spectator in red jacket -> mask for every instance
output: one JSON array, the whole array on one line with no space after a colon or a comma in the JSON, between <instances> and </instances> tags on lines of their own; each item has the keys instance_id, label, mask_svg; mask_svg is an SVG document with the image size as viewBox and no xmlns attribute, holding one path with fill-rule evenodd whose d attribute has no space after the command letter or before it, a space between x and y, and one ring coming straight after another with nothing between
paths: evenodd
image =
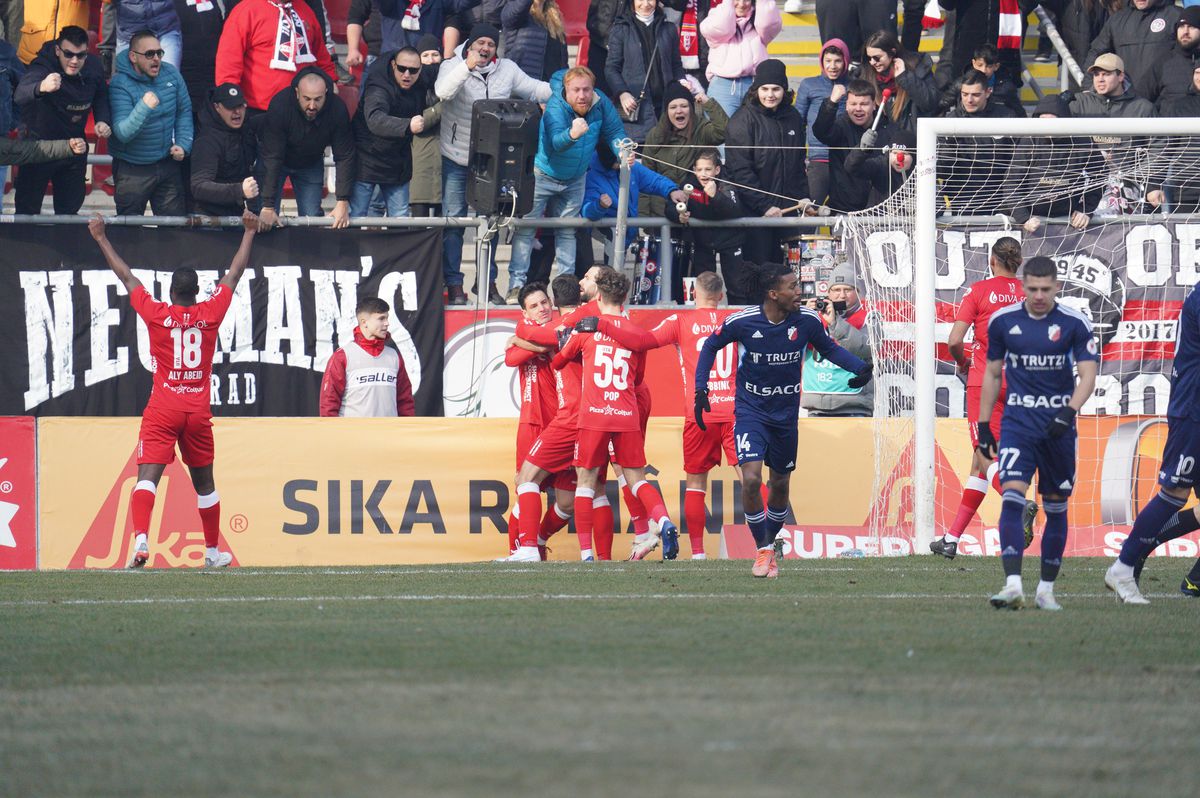
<instances>
[{"instance_id":1,"label":"spectator in red jacket","mask_svg":"<svg viewBox=\"0 0 1200 798\"><path fill-rule=\"evenodd\" d=\"M327 49L317 17L305 2L294 3L289 0L242 0L230 13L223 28L217 50L215 83L233 83L243 88L250 109L265 111L272 98L280 91L288 87L298 72L308 65L319 67L336 84L337 76L333 61Z\"/></svg>"},{"instance_id":2,"label":"spectator in red jacket","mask_svg":"<svg viewBox=\"0 0 1200 798\"><path fill-rule=\"evenodd\" d=\"M336 351L327 363L320 396L320 416L371 417L415 416L412 388L403 358L394 344L389 346L389 320L390 308L387 302L377 297L368 297L359 301L356 310L358 325L354 331L354 340Z\"/></svg>"}]
</instances>

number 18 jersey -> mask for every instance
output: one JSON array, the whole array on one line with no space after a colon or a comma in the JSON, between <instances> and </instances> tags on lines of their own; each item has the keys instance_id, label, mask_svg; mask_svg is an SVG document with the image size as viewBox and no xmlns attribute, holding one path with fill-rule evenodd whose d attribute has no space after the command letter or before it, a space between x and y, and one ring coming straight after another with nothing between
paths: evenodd
<instances>
[{"instance_id":1,"label":"number 18 jersey","mask_svg":"<svg viewBox=\"0 0 1200 798\"><path fill-rule=\"evenodd\" d=\"M147 408L193 412L211 413L210 392L210 378L219 327L231 303L233 293L224 285L218 284L211 295L203 301L191 306L174 305L156 300L142 287L136 288L130 295L131 306L146 325L149 333L153 384Z\"/></svg>"},{"instance_id":2,"label":"number 18 jersey","mask_svg":"<svg viewBox=\"0 0 1200 798\"><path fill-rule=\"evenodd\" d=\"M579 425L581 429L608 431L640 431L640 415L635 388L643 373L643 355L632 352L602 333L574 333L557 358L565 360L582 359L582 399L579 412ZM605 315L616 326L630 322L619 316Z\"/></svg>"}]
</instances>

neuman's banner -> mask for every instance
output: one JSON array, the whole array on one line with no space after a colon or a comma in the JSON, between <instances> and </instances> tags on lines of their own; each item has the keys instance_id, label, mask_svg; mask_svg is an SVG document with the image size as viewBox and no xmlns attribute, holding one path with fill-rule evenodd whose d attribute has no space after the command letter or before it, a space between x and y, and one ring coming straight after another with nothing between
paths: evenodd
<instances>
[{"instance_id":1,"label":"neuman's banner","mask_svg":"<svg viewBox=\"0 0 1200 798\"><path fill-rule=\"evenodd\" d=\"M404 564L487 560L507 553L506 518L513 500L513 456L516 422L508 419L224 419L216 420L216 474L223 514L223 540L241 566ZM910 554L911 481L903 461L879 463L884 480L874 484L873 421L857 419L803 419L800 423L800 449L785 537L790 556L829 557L850 549L893 555ZM137 419L45 419L38 420L40 568L120 568L128 561L132 539L128 497L136 478ZM1115 555L1138 506L1150 493L1165 438L1165 425L1152 418L1082 418L1081 422L1079 487L1069 506L1072 528L1067 555ZM184 468L177 462L168 467L159 490L150 532L151 567L188 567L202 564L203 541L194 494ZM730 467L714 470L707 498L710 514L705 548L734 557L751 556L736 476ZM682 518L681 419L653 418L646 449L654 476L675 519ZM969 441L964 420L940 420L937 429L938 512L953 513L961 488L956 465L969 461ZM990 495L959 549L963 554L996 554L999 499ZM575 536L568 531L551 540L554 560L578 558ZM607 486L620 530L626 530L628 520L613 480ZM1196 555L1195 535L1173 542L1166 552L1176 556ZM627 556L632 536L624 531L615 538L614 557ZM885 531L879 540L868 536L873 515ZM680 556L690 555L685 533ZM938 517L939 529L951 519Z\"/></svg>"}]
</instances>

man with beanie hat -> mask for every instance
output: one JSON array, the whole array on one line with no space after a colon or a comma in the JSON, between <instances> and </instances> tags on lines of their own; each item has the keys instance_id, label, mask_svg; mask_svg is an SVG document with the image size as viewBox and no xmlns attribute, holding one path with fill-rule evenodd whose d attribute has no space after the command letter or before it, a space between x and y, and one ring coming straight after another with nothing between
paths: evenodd
<instances>
[{"instance_id":1,"label":"man with beanie hat","mask_svg":"<svg viewBox=\"0 0 1200 798\"><path fill-rule=\"evenodd\" d=\"M446 216L461 216L467 214L466 192L472 108L476 100L516 98L545 103L551 96L550 84L527 76L514 61L495 57L500 32L489 23L479 23L473 27L457 56L442 62L435 85L435 93L442 102L440 143L442 156L442 193L443 211ZM449 304L466 305L461 268L463 228L446 228L443 237L444 252L443 273ZM503 299L495 288L495 264L492 260L490 300L502 303Z\"/></svg>"},{"instance_id":2,"label":"man with beanie hat","mask_svg":"<svg viewBox=\"0 0 1200 798\"><path fill-rule=\"evenodd\" d=\"M806 350L802 378L801 405L811 416L871 417L874 409L874 382L869 382L858 388L849 388L848 383L856 375L819 356L810 348ZM868 336L863 328L868 318L856 288L854 268L850 263L842 263L835 268L830 276L828 294L823 298L808 300L808 306L820 313L830 336L836 343L865 362L871 363L871 354Z\"/></svg>"},{"instance_id":3,"label":"man with beanie hat","mask_svg":"<svg viewBox=\"0 0 1200 798\"><path fill-rule=\"evenodd\" d=\"M440 123L442 112L442 104L438 99L429 80L426 102L427 107L422 116L424 130L413 137L412 145L413 176L410 182L410 211L414 217L441 216L442 178L440 143ZM419 40L417 48L421 60L423 72L427 72L435 80L442 60L442 49L440 39L431 35L425 35Z\"/></svg>"}]
</instances>

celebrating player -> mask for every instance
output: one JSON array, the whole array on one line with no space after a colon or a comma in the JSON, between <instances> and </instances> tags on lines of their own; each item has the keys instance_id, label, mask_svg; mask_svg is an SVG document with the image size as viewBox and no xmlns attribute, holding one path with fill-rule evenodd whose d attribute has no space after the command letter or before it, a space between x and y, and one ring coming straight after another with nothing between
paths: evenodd
<instances>
[{"instance_id":1,"label":"celebrating player","mask_svg":"<svg viewBox=\"0 0 1200 798\"><path fill-rule=\"evenodd\" d=\"M966 373L967 416L973 451L972 471L964 489L959 508L951 527L943 537L930 542L930 550L949 559L956 557L958 541L986 496L989 483L1001 494L997 463L985 457L980 451L976 434L976 426L980 416L980 396L987 358L987 327L993 313L1000 308L1020 302L1025 296L1016 274L1022 260L1020 244L1015 238L1002 237L993 244L989 260L992 277L977 282L968 289L959 308L949 337L948 348L961 373ZM1033 538L1033 524L1038 511L1037 502L1030 500L1025 504L1023 522L1026 548ZM999 437L1004 403L999 396L992 410L990 426L994 437ZM973 327L974 337L970 359L966 357L964 343L967 330Z\"/></svg>"},{"instance_id":2,"label":"celebrating player","mask_svg":"<svg viewBox=\"0 0 1200 798\"><path fill-rule=\"evenodd\" d=\"M1054 261L1041 255L1026 262L1023 275L1024 302L995 311L988 327L988 362L981 390L980 418L977 424L978 449L986 458L998 460L1004 499L999 524L1002 563L1007 580L1003 589L989 600L995 608L1020 609L1024 604L1021 570L1024 541L1022 522L1027 493L1036 471L1046 517L1041 549L1041 579L1036 590L1035 603L1039 609L1060 610L1052 588L1060 570L1068 533L1067 500L1073 489L1076 471L1076 414L1093 391L1098 370L1097 346L1090 323L1085 315L1055 301L1060 286ZM1002 376L1007 383L1004 415L998 447L989 421L1001 389Z\"/></svg>"},{"instance_id":3,"label":"celebrating player","mask_svg":"<svg viewBox=\"0 0 1200 798\"><path fill-rule=\"evenodd\" d=\"M1200 459L1200 290L1193 288L1183 305L1179 319L1169 404L1167 410L1168 432L1159 478L1160 490L1140 511L1118 557L1105 574L1105 585L1115 593L1118 601L1128 604L1147 604L1135 580L1140 574L1140 565L1156 547L1200 527L1200 505L1192 509L1183 509L1191 492L1200 490L1197 486L1197 463ZM1200 598L1200 560L1181 583L1180 590L1186 595Z\"/></svg>"},{"instance_id":4,"label":"celebrating player","mask_svg":"<svg viewBox=\"0 0 1200 798\"><path fill-rule=\"evenodd\" d=\"M720 351L710 376L710 403L714 409L704 415L707 429L701 429L691 417L685 417L683 433L683 455L686 484L684 511L693 559L706 559L704 543L708 473L721 463L721 454L724 449L726 462L733 465L740 479L733 434L734 375L736 354L734 347L728 346ZM674 312L651 331L643 331L629 324L618 325L607 319L599 321L599 330L636 353L672 344L676 347L683 376L685 407L694 406L695 372L700 349L707 338L734 309L717 309L724 296L724 282L717 273L709 271L698 275L695 283L696 309Z\"/></svg>"},{"instance_id":5,"label":"celebrating player","mask_svg":"<svg viewBox=\"0 0 1200 798\"><path fill-rule=\"evenodd\" d=\"M598 331L598 317L590 317L579 322L573 335L552 362L555 368L564 368L573 361L581 360L583 397L579 413L579 436L575 451L578 482L575 497L576 532L591 528L594 496L601 468L607 464L611 453L613 463L620 467L633 492L648 511L648 517L658 523L657 537L662 542L664 559L674 559L678 549L678 530L668 516L663 500L657 489L645 480L645 440L636 386L644 374L644 359ZM623 306L629 291L629 278L608 268L596 277L597 297L600 313L614 324L626 324ZM653 550L654 546L635 546L633 558Z\"/></svg>"},{"instance_id":6,"label":"celebrating player","mask_svg":"<svg viewBox=\"0 0 1200 798\"><path fill-rule=\"evenodd\" d=\"M143 568L149 560L148 533L158 483L167 465L174 461L177 443L183 463L188 466L195 492L206 546L204 561L205 567L226 567L232 562L232 553L219 551L220 506L213 475L214 449L210 395L210 376L218 331L249 258L259 219L247 211L243 216L244 237L228 269L210 296L198 303L199 283L195 269L183 268L174 271L170 288L170 304L155 300L118 254L107 237L103 219L97 216L89 221L89 229L114 273L127 290L131 305L148 329L154 374L151 394L143 413L138 444L138 477L130 501L136 544L128 568Z\"/></svg>"},{"instance_id":7,"label":"celebrating player","mask_svg":"<svg viewBox=\"0 0 1200 798\"><path fill-rule=\"evenodd\" d=\"M853 389L863 386L871 377L871 366L843 349L829 337L819 314L801 306L797 275L784 264L747 267L747 285L752 295L762 297L762 304L730 315L703 344L696 367L694 413L697 426L706 430L704 415L712 410L709 381L719 353L731 342L739 345L734 412L734 432L742 479L743 504L747 521L754 536L757 554L751 573L756 577L774 578L779 574L773 544L786 518L790 488L790 472L795 469L802 367L806 348L812 345L822 356L855 375L848 383ZM765 510L760 492L764 461L770 468L769 493Z\"/></svg>"}]
</instances>

